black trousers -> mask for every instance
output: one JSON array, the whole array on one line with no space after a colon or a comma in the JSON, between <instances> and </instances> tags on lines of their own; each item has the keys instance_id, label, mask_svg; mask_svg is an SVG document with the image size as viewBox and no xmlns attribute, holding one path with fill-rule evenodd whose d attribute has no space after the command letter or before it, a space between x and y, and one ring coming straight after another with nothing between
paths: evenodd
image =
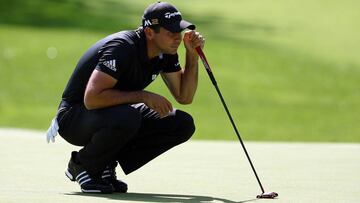
<instances>
[{"instance_id":1,"label":"black trousers","mask_svg":"<svg viewBox=\"0 0 360 203\"><path fill-rule=\"evenodd\" d=\"M61 104L57 119L59 124L59 134L68 142L74 145L83 146L78 155L78 159L91 176L99 176L106 166L116 161L118 161L125 174L133 172L153 159L171 148L188 140L193 134L195 130L194 122L191 116L187 113L180 110L176 110L166 117L160 119L158 114L143 103L131 105L119 105L107 108L92 110L87 110L83 104L77 104L69 106Z\"/></svg>"}]
</instances>

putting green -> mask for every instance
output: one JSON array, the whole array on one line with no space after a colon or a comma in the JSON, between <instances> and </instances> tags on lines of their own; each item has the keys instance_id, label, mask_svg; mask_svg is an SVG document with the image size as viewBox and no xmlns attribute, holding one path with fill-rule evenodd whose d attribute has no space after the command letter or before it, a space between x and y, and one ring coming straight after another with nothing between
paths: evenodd
<instances>
[{"instance_id":1,"label":"putting green","mask_svg":"<svg viewBox=\"0 0 360 203\"><path fill-rule=\"evenodd\" d=\"M191 141L173 149L132 174L125 177L119 168L117 175L129 184L129 193L125 194L97 195L90 195L81 193L78 185L70 181L65 177L64 173L71 150L79 149L68 144L59 135L55 143L46 144L44 132L4 129L0 131L0 202L33 203L64 202L68 203L95 202L222 202L230 203L239 202L360 202L360 144L297 143L273 143L247 142L246 145L266 191L274 191L279 193L279 198L274 200L258 200L254 197L260 192L259 187L239 143L235 142L207 141Z\"/></svg>"}]
</instances>

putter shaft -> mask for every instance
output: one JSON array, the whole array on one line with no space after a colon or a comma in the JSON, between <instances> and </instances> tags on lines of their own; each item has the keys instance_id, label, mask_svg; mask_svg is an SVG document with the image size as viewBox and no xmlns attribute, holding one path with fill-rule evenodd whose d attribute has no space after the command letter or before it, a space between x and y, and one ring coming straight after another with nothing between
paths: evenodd
<instances>
[{"instance_id":1,"label":"putter shaft","mask_svg":"<svg viewBox=\"0 0 360 203\"><path fill-rule=\"evenodd\" d=\"M234 121L230 113L223 97L218 87L217 83L205 56L205 55L200 47L197 47L196 50L200 57L212 82L219 96L227 114L230 120L236 134L240 142L248 160L254 173L258 183L261 189L263 195L264 194L265 194L264 188L263 187L251 160L249 155L238 131Z\"/></svg>"}]
</instances>

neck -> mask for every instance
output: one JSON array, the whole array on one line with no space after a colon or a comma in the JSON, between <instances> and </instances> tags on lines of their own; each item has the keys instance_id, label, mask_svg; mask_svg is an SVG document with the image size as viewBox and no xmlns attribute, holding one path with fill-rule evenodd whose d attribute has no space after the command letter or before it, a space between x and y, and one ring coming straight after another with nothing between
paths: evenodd
<instances>
[{"instance_id":1,"label":"neck","mask_svg":"<svg viewBox=\"0 0 360 203\"><path fill-rule=\"evenodd\" d=\"M161 52L160 51L155 45L153 42L148 39L146 39L147 47L147 54L149 59L151 59L155 57L160 55Z\"/></svg>"}]
</instances>

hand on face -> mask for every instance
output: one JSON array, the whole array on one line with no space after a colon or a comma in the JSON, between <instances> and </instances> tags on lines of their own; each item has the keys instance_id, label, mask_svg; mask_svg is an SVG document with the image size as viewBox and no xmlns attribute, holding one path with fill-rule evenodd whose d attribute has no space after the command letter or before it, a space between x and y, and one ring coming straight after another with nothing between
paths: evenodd
<instances>
[{"instance_id":1,"label":"hand on face","mask_svg":"<svg viewBox=\"0 0 360 203\"><path fill-rule=\"evenodd\" d=\"M187 51L193 54L196 54L196 52L195 48L201 46L199 47L203 48L205 43L205 39L203 37L200 33L193 30L189 30L184 33L184 35L183 39L185 47Z\"/></svg>"}]
</instances>

